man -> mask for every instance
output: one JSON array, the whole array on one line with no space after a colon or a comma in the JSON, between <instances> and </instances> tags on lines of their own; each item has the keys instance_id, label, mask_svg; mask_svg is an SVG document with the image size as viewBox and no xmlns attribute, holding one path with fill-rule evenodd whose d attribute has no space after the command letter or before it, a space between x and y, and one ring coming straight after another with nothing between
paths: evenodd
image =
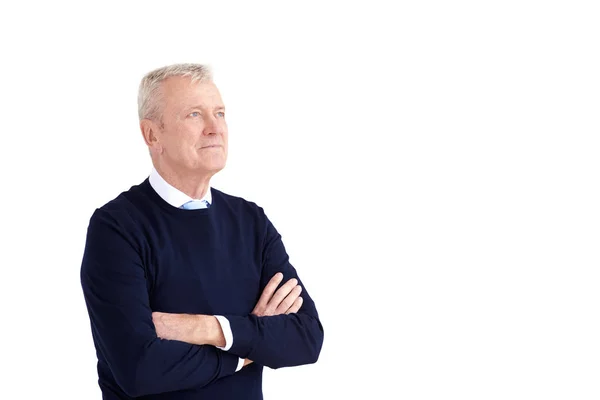
<instances>
[{"instance_id":1,"label":"man","mask_svg":"<svg viewBox=\"0 0 600 400\"><path fill-rule=\"evenodd\" d=\"M226 166L228 135L224 106L209 69L202 65L180 64L158 69L147 74L141 81L138 98L140 127L151 156L153 168L149 177L96 210L90 219L81 269L81 282L90 320L98 361L99 385L105 399L262 399L262 366L276 368L314 363L320 355L324 333L315 305L291 264L279 234L262 209L254 203L210 187L210 178Z\"/></svg>"}]
</instances>

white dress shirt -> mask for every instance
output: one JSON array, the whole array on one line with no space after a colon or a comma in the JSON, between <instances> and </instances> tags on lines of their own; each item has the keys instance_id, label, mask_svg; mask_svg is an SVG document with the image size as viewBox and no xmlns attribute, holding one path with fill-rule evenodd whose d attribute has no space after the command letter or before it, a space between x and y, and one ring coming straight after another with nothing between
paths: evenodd
<instances>
[{"instance_id":1,"label":"white dress shirt","mask_svg":"<svg viewBox=\"0 0 600 400\"><path fill-rule=\"evenodd\" d=\"M203 200L207 201L209 205L212 204L212 194L210 184L202 199L194 199L174 187L164 180L156 170L157 169L153 168L149 176L149 183L159 196L169 204L174 207L181 208L182 205L192 200ZM225 338L225 347L217 347L222 350L227 351L233 346L233 336L228 319L223 316L217 315L216 317L219 322ZM240 358L236 371L236 372L243 368L244 360Z\"/></svg>"}]
</instances>

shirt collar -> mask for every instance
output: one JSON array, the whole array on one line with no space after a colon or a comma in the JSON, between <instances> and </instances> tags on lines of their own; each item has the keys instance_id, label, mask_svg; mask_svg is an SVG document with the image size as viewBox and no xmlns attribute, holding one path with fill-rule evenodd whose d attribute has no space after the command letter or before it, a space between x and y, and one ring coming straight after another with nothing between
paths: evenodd
<instances>
[{"instance_id":1,"label":"shirt collar","mask_svg":"<svg viewBox=\"0 0 600 400\"><path fill-rule=\"evenodd\" d=\"M196 200L170 185L153 167L149 177L149 183L159 196L169 204L175 207L179 208L184 204L191 200ZM211 186L209 185L203 198L198 200L205 200L210 204L212 204Z\"/></svg>"}]
</instances>

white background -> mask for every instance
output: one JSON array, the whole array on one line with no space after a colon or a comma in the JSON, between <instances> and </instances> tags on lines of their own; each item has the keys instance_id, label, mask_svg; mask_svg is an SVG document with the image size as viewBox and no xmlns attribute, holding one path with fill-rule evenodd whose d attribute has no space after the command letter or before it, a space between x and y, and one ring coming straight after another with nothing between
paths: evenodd
<instances>
[{"instance_id":1,"label":"white background","mask_svg":"<svg viewBox=\"0 0 600 400\"><path fill-rule=\"evenodd\" d=\"M600 16L592 1L520 1L308 2L146 2L3 2L0 11L1 231L2 247L0 291L0 399L99 399L93 342L79 281L79 271L88 219L95 208L147 177L151 163L138 128L136 99L138 82L148 70L175 62L205 62L212 66L228 110L230 152L228 166L212 180L215 187L261 204L282 234L292 260L319 308L325 330L325 342L318 364L264 372L265 399L600 399L600 209L599 172Z\"/></svg>"}]
</instances>

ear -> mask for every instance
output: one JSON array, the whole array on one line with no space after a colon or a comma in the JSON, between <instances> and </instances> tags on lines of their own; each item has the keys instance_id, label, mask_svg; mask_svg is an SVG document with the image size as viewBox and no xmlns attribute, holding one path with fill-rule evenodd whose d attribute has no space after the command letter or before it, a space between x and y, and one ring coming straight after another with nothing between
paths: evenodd
<instances>
[{"instance_id":1,"label":"ear","mask_svg":"<svg viewBox=\"0 0 600 400\"><path fill-rule=\"evenodd\" d=\"M162 153L162 147L158 135L160 131L159 126L153 120L147 119L142 119L140 122L140 128L145 142L151 151L157 151L159 154Z\"/></svg>"}]
</instances>

